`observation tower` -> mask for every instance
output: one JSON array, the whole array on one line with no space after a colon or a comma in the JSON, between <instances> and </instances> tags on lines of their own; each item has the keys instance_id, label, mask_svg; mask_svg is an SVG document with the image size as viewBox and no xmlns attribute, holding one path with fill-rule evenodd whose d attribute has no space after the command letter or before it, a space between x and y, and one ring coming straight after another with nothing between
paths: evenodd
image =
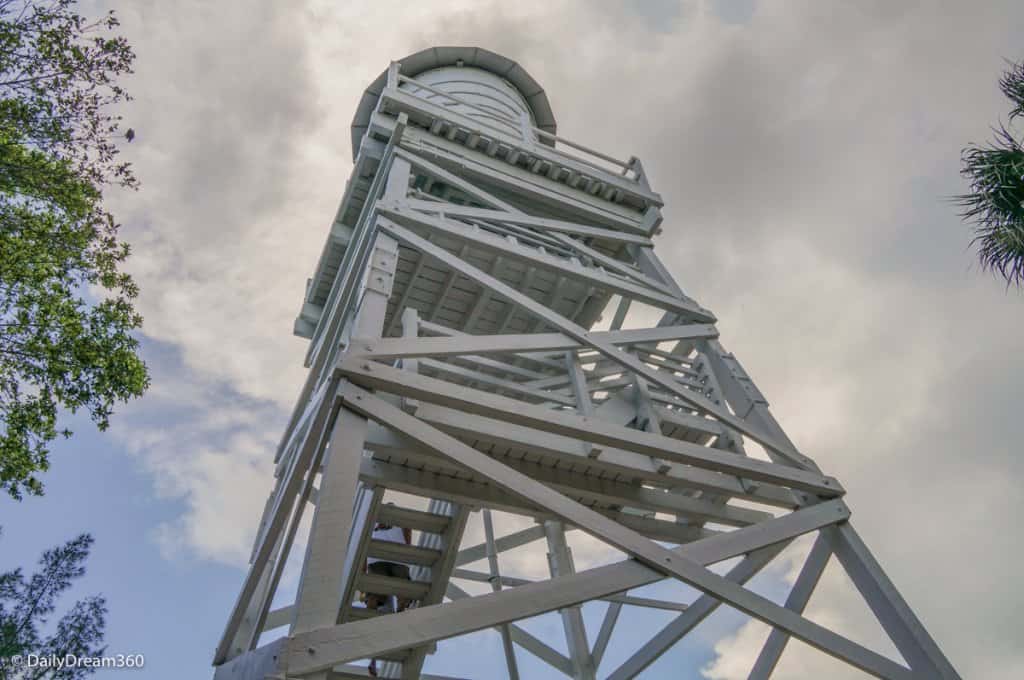
<instances>
[{"instance_id":1,"label":"observation tower","mask_svg":"<svg viewBox=\"0 0 1024 680\"><path fill-rule=\"evenodd\" d=\"M486 678L536 677L537 660L575 680L642 678L652 663L724 604L773 627L748 677L769 678L791 636L876 678L959 678L855 531L842 486L788 439L754 382L720 340L714 314L684 293L654 252L664 206L636 157L624 162L560 137L545 90L517 62L477 47L434 47L394 62L365 90L352 123L353 170L302 301L294 333L309 339L308 376L276 453L275 484L259 524L250 567L215 653L215 680L363 678L371 658L380 677L452 679L423 672L425 658L456 647L447 639L494 628L504 648ZM894 660L802 616L804 608L831 558L846 572L903 659ZM807 534L814 543L783 606L744 586L794 540ZM621 662L602 663L631 608L669 612L671 619ZM616 562L576 569L571 546L584 533L622 553ZM676 578L697 593L686 601L642 596L635 589ZM565 642L538 638L518 621L556 611ZM508 570L509 551L530 555L545 577L521 578ZM301 576L294 602L276 597L288 558ZM410 541L379 538L394 527L412 531ZM368 562L408 566L400 571L374 571ZM361 592L388 598L366 607ZM587 627L582 606L600 613ZM696 669L681 669L677 677L699 677Z\"/></svg>"}]
</instances>

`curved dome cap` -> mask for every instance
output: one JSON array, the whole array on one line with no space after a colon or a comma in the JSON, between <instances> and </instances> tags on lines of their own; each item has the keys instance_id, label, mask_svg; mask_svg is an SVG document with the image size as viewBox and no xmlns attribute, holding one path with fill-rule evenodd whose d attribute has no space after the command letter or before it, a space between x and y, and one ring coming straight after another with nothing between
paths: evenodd
<instances>
[{"instance_id":1,"label":"curved dome cap","mask_svg":"<svg viewBox=\"0 0 1024 680\"><path fill-rule=\"evenodd\" d=\"M441 67L459 65L483 69L504 78L520 92L530 108L536 127L551 134L556 134L556 122L544 89L516 62L501 55L479 47L431 47L400 59L402 75L410 77ZM387 75L386 69L366 89L357 108L351 127L353 159L355 157L386 83Z\"/></svg>"}]
</instances>

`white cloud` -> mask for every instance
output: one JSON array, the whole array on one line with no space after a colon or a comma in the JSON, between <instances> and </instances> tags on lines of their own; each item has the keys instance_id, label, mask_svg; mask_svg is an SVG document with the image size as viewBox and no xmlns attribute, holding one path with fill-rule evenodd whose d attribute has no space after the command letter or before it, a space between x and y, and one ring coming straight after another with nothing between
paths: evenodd
<instances>
[{"instance_id":1,"label":"white cloud","mask_svg":"<svg viewBox=\"0 0 1024 680\"><path fill-rule=\"evenodd\" d=\"M274 448L277 442L279 417L272 405L242 398L226 389L182 379L158 370L155 375L159 384L173 386L173 395L155 393L129 408L111 427L112 433L152 477L155 495L160 498L177 500L181 505L181 514L154 527L153 535L165 557L176 560L200 558L237 566L247 565L256 526L272 483Z\"/></svg>"}]
</instances>

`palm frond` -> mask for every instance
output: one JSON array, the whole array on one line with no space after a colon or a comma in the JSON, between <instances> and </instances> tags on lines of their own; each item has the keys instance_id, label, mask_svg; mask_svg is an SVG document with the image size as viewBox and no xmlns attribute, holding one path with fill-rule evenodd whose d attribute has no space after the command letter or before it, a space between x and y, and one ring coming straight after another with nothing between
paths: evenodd
<instances>
[{"instance_id":1,"label":"palm frond","mask_svg":"<svg viewBox=\"0 0 1024 680\"><path fill-rule=\"evenodd\" d=\"M1003 125L996 130L996 139L988 147L968 146L962 153L962 174L970 183L970 192L953 198L962 209L961 217L974 224L974 237L971 243L978 247L979 260L984 269L997 272L1011 285L1024 286L1024 148ZM1024 107L1024 98L1019 108ZM1021 83L1024 90L1024 78Z\"/></svg>"},{"instance_id":2,"label":"palm frond","mask_svg":"<svg viewBox=\"0 0 1024 680\"><path fill-rule=\"evenodd\" d=\"M1015 105L1010 114L1010 121L1019 116L1024 116L1024 60L1021 63L1015 64L1011 62L1009 67L1004 73L1000 79L999 84L1001 90Z\"/></svg>"}]
</instances>

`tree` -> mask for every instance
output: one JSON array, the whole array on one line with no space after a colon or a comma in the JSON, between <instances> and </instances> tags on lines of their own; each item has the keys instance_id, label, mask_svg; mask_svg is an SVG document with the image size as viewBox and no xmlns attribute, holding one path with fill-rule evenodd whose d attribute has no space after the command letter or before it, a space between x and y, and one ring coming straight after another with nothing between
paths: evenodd
<instances>
[{"instance_id":1,"label":"tree","mask_svg":"<svg viewBox=\"0 0 1024 680\"><path fill-rule=\"evenodd\" d=\"M7 680L34 680L45 678L68 680L84 677L95 669L85 667L56 669L13 665L12 656L26 659L30 654L45 658L52 656L63 658L70 654L80 657L99 657L106 649L101 646L105 626L106 604L102 596L93 596L77 601L57 622L51 635L44 636L40 629L45 626L56 609L57 600L85 570L84 564L93 541L91 535L83 534L61 546L45 551L39 563L40 571L25 579L20 568L0 575L0 678Z\"/></svg>"},{"instance_id":2,"label":"tree","mask_svg":"<svg viewBox=\"0 0 1024 680\"><path fill-rule=\"evenodd\" d=\"M103 205L103 190L109 186L138 187L128 164L117 161L121 118L110 113L113 106L130 99L117 80L130 72L135 53L124 38L113 34L119 24L113 12L91 22L76 12L76 0L0 0L0 488L16 499L44 491L38 474L48 469L49 444L58 436L72 433L57 422L66 412L87 411L100 430L106 429L115 404L143 394L150 379L132 332L142 324L133 304L138 291L131 278L119 269L130 251L118 237L119 225Z\"/></svg>"},{"instance_id":3,"label":"tree","mask_svg":"<svg viewBox=\"0 0 1024 680\"><path fill-rule=\"evenodd\" d=\"M971 145L963 150L961 174L970 182L970 193L955 197L962 209L961 215L976 226L972 245L978 245L978 256L983 269L996 272L1006 280L1008 285L1024 285L1024 150L1022 143L1001 123L995 131L995 139L986 147ZM1010 124L1016 117L1024 117L1024 62L1010 65L999 81L1000 88L1014 105L1009 116Z\"/></svg>"}]
</instances>

